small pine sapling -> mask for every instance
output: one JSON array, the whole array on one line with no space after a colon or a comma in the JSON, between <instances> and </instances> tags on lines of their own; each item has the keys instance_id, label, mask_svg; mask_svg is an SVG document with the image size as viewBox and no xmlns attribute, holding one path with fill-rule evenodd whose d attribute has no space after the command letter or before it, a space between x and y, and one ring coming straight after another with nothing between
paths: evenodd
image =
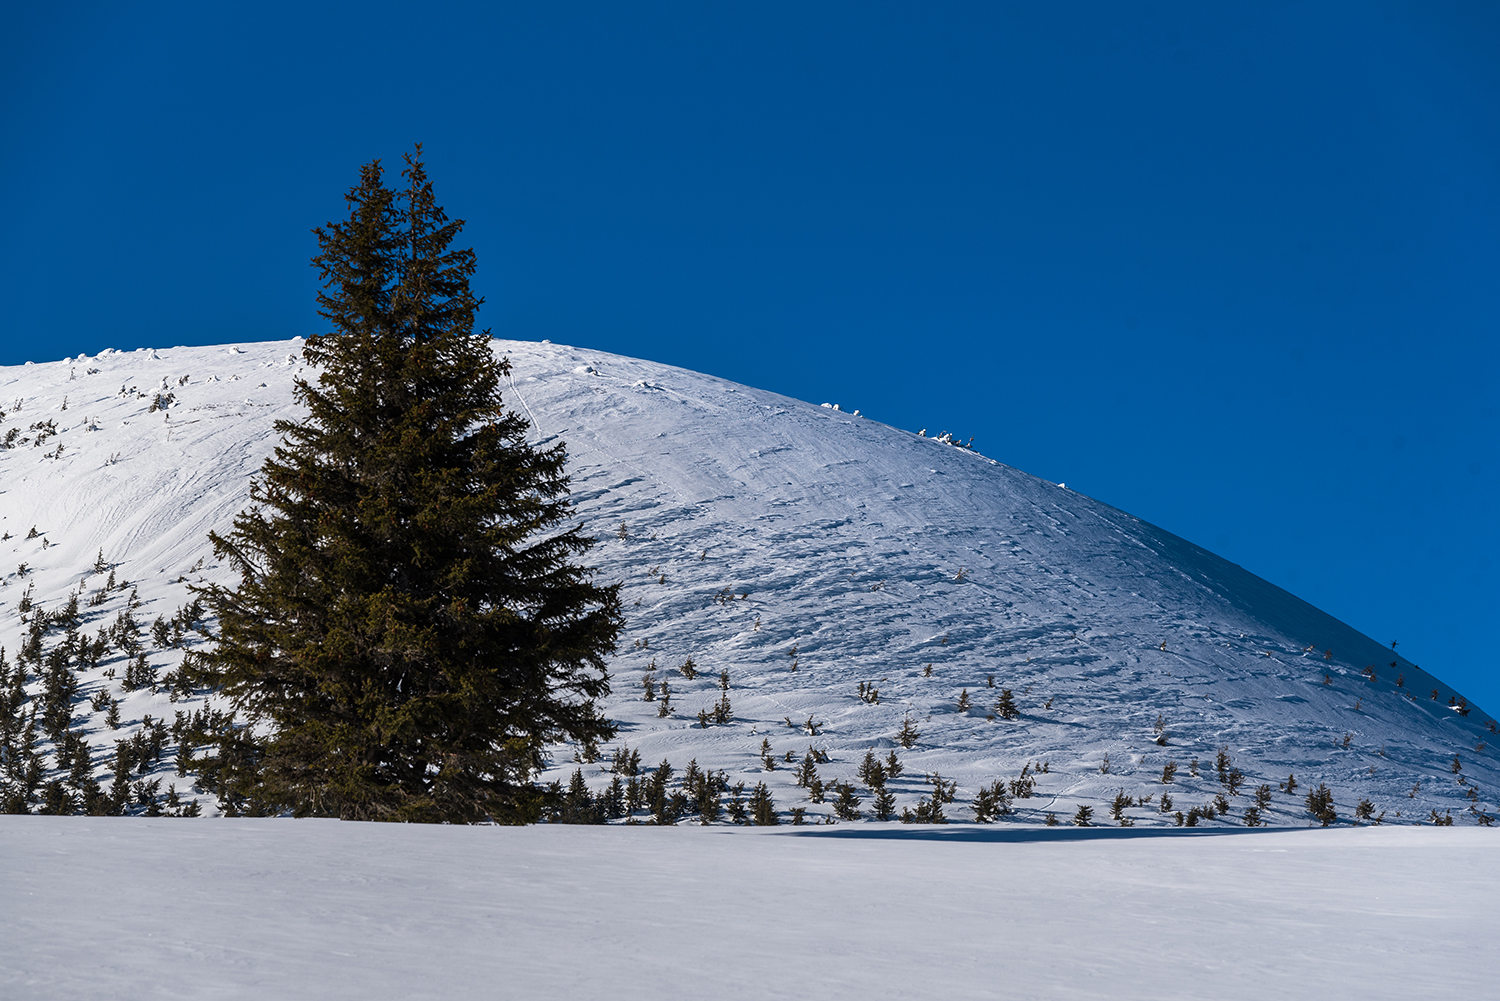
<instances>
[{"instance_id":1,"label":"small pine sapling","mask_svg":"<svg viewBox=\"0 0 1500 1001\"><path fill-rule=\"evenodd\" d=\"M1193 757L1190 763L1190 777L1196 778L1199 777L1199 761L1197 757Z\"/></svg>"},{"instance_id":2,"label":"small pine sapling","mask_svg":"<svg viewBox=\"0 0 1500 1001\"><path fill-rule=\"evenodd\" d=\"M912 722L909 716L907 716L900 731L896 734L896 739L904 749L910 749L916 744L921 735Z\"/></svg>"},{"instance_id":3,"label":"small pine sapling","mask_svg":"<svg viewBox=\"0 0 1500 1001\"><path fill-rule=\"evenodd\" d=\"M617 819L625 816L626 812L624 788L619 775L615 773L610 785L602 798L603 811L606 819Z\"/></svg>"},{"instance_id":4,"label":"small pine sapling","mask_svg":"<svg viewBox=\"0 0 1500 1001\"><path fill-rule=\"evenodd\" d=\"M1121 788L1111 802L1110 813L1111 819L1121 822L1121 826L1131 826L1128 822L1129 818L1125 815L1125 810L1133 806L1133 799L1124 793L1123 788Z\"/></svg>"},{"instance_id":5,"label":"small pine sapling","mask_svg":"<svg viewBox=\"0 0 1500 1001\"><path fill-rule=\"evenodd\" d=\"M958 711L961 713L966 713L970 710L971 699L965 687L961 692L958 702Z\"/></svg>"},{"instance_id":6,"label":"small pine sapling","mask_svg":"<svg viewBox=\"0 0 1500 1001\"><path fill-rule=\"evenodd\" d=\"M811 788L812 783L818 780L816 768L815 756L811 753L805 755L798 771L796 781L797 785L806 788Z\"/></svg>"},{"instance_id":7,"label":"small pine sapling","mask_svg":"<svg viewBox=\"0 0 1500 1001\"><path fill-rule=\"evenodd\" d=\"M1371 820L1375 813L1375 807L1372 801L1367 797L1363 797L1357 804L1355 810L1355 815L1356 823Z\"/></svg>"},{"instance_id":8,"label":"small pine sapling","mask_svg":"<svg viewBox=\"0 0 1500 1001\"><path fill-rule=\"evenodd\" d=\"M618 775L623 775L627 777L633 777L639 774L641 761L639 750L632 751L623 742L615 753L613 760L613 771Z\"/></svg>"},{"instance_id":9,"label":"small pine sapling","mask_svg":"<svg viewBox=\"0 0 1500 1001\"><path fill-rule=\"evenodd\" d=\"M883 788L885 781L885 770L874 754L873 750L867 750L866 754L862 760L857 772L858 777L864 784L873 789Z\"/></svg>"},{"instance_id":10,"label":"small pine sapling","mask_svg":"<svg viewBox=\"0 0 1500 1001\"><path fill-rule=\"evenodd\" d=\"M775 757L771 749L768 738L764 738L760 752L763 768L767 771L772 771L776 770L776 764Z\"/></svg>"},{"instance_id":11,"label":"small pine sapling","mask_svg":"<svg viewBox=\"0 0 1500 1001\"><path fill-rule=\"evenodd\" d=\"M1172 812L1174 805L1172 798L1169 794L1163 793L1160 802L1159 812L1164 814Z\"/></svg>"},{"instance_id":12,"label":"small pine sapling","mask_svg":"<svg viewBox=\"0 0 1500 1001\"><path fill-rule=\"evenodd\" d=\"M856 788L853 784L846 781L840 781L833 786L837 795L834 804L835 813L841 820L852 821L860 819L861 813L858 808L861 801L856 792Z\"/></svg>"},{"instance_id":13,"label":"small pine sapling","mask_svg":"<svg viewBox=\"0 0 1500 1001\"><path fill-rule=\"evenodd\" d=\"M995 714L1007 720L1012 720L1018 718L1020 714L1011 689L1002 688L1001 693L994 706Z\"/></svg>"},{"instance_id":14,"label":"small pine sapling","mask_svg":"<svg viewBox=\"0 0 1500 1001\"><path fill-rule=\"evenodd\" d=\"M1092 826L1093 811L1091 807L1085 804L1080 804L1072 820L1073 826L1084 827Z\"/></svg>"},{"instance_id":15,"label":"small pine sapling","mask_svg":"<svg viewBox=\"0 0 1500 1001\"><path fill-rule=\"evenodd\" d=\"M669 682L664 678L661 683L661 689L662 697L658 709L658 718L664 718L670 715L672 711L671 701L671 692Z\"/></svg>"},{"instance_id":16,"label":"small pine sapling","mask_svg":"<svg viewBox=\"0 0 1500 1001\"><path fill-rule=\"evenodd\" d=\"M759 781L751 795L749 805L753 823L758 826L777 826L780 822L772 796L764 783Z\"/></svg>"},{"instance_id":17,"label":"small pine sapling","mask_svg":"<svg viewBox=\"0 0 1500 1001\"><path fill-rule=\"evenodd\" d=\"M1162 784L1170 784L1174 782L1175 776L1178 766L1176 761L1173 760L1166 763L1163 767L1161 778Z\"/></svg>"},{"instance_id":18,"label":"small pine sapling","mask_svg":"<svg viewBox=\"0 0 1500 1001\"><path fill-rule=\"evenodd\" d=\"M1256 807L1263 811L1268 810L1272 803L1272 792L1269 784L1261 784L1256 789L1254 795Z\"/></svg>"},{"instance_id":19,"label":"small pine sapling","mask_svg":"<svg viewBox=\"0 0 1500 1001\"><path fill-rule=\"evenodd\" d=\"M895 750L893 748L888 754L884 765L886 776L892 779L898 778L902 774L904 767L899 761Z\"/></svg>"},{"instance_id":20,"label":"small pine sapling","mask_svg":"<svg viewBox=\"0 0 1500 1001\"><path fill-rule=\"evenodd\" d=\"M876 820L889 821L895 816L895 798L893 793L882 786L876 793L873 803L873 812Z\"/></svg>"},{"instance_id":21,"label":"small pine sapling","mask_svg":"<svg viewBox=\"0 0 1500 1001\"><path fill-rule=\"evenodd\" d=\"M1244 813L1243 820L1245 827L1258 827L1263 826L1263 822L1261 812L1257 806L1249 806Z\"/></svg>"},{"instance_id":22,"label":"small pine sapling","mask_svg":"<svg viewBox=\"0 0 1500 1001\"><path fill-rule=\"evenodd\" d=\"M701 787L707 780L707 774L697 765L696 758L692 758L685 770L680 781L682 788L686 790L695 790Z\"/></svg>"},{"instance_id":23,"label":"small pine sapling","mask_svg":"<svg viewBox=\"0 0 1500 1001\"><path fill-rule=\"evenodd\" d=\"M1333 804L1333 796L1326 783L1320 783L1318 787L1307 794L1305 798L1305 805L1308 810L1325 828L1337 822L1337 817Z\"/></svg>"},{"instance_id":24,"label":"small pine sapling","mask_svg":"<svg viewBox=\"0 0 1500 1001\"><path fill-rule=\"evenodd\" d=\"M696 665L692 657L688 657L685 661L678 669L681 674L689 680L695 679L697 675L697 670Z\"/></svg>"},{"instance_id":25,"label":"small pine sapling","mask_svg":"<svg viewBox=\"0 0 1500 1001\"><path fill-rule=\"evenodd\" d=\"M737 782L730 791L731 795L728 807L729 817L732 822L738 825L747 825L751 820L748 812L744 794L744 782Z\"/></svg>"},{"instance_id":26,"label":"small pine sapling","mask_svg":"<svg viewBox=\"0 0 1500 1001\"><path fill-rule=\"evenodd\" d=\"M1007 794L1005 781L997 780L987 786L982 786L977 793L973 805L974 820L978 823L990 824L998 817L1010 813L1010 800Z\"/></svg>"}]
</instances>

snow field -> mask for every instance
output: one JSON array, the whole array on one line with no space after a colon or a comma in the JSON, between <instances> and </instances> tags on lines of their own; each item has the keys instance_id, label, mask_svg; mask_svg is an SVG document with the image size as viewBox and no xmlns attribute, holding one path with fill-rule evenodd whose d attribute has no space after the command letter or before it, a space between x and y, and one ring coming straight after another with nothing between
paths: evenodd
<instances>
[{"instance_id":1,"label":"snow field","mask_svg":"<svg viewBox=\"0 0 1500 1001\"><path fill-rule=\"evenodd\" d=\"M0 817L0 994L9 999L338 998L928 998L955 997L1159 999L1483 997L1494 991L1500 869L1491 832L1474 828L1376 828L1306 831L1204 832L848 825L833 829L637 828L440 828L317 821Z\"/></svg>"},{"instance_id":2,"label":"snow field","mask_svg":"<svg viewBox=\"0 0 1500 1001\"><path fill-rule=\"evenodd\" d=\"M1165 790L1183 812L1223 792L1211 762L1221 746L1248 778L1225 823L1239 825L1251 789L1297 775L1298 793L1273 795L1272 824L1309 824L1302 794L1326 781L1342 819L1367 795L1391 824L1451 813L1461 825L1500 810L1492 718L1477 706L1464 718L1446 704L1458 694L1404 658L1235 565L1120 511L967 450L856 416L663 365L549 343L496 342L515 365L507 404L532 416L538 443L567 442L577 512L601 541L588 558L606 582L621 582L627 622L604 710L621 728L598 762L573 761L584 749L559 745L545 779L563 781L578 767L596 792L609 782L608 756L625 743L650 767L666 758L680 774L691 759L737 783L766 781L783 813L802 805L813 823L832 813L793 784L794 763L811 745L827 756L822 780L851 779L866 749L888 754L905 719L922 733L893 786L899 808L915 806L933 772L959 783L950 818L962 820L978 787L1046 761L1034 798L1016 800L1013 820L1032 822L1090 803L1100 821L1116 794L1155 799L1127 813L1138 826L1174 824L1156 808ZM17 608L25 589L48 612L79 593L84 635L97 635L135 598L143 628L190 601L189 584L224 579L205 538L246 504L250 478L277 441L273 421L298 416L290 388L301 370L299 341L206 348L144 350L0 369L0 434L18 431L0 466L0 643L14 655L28 633ZM123 688L124 655L113 649L81 679L76 727L94 747L94 775L108 785L115 741L204 704L203 695ZM717 701L719 671L729 671L732 721L701 728L697 713ZM144 777L192 795L170 747ZM674 713L642 698L641 678L654 662L656 682L671 681ZM88 704L101 690L122 701L119 730ZM106 592L90 569L100 549L125 587ZM147 642L151 664L165 675L185 649ZM1011 689L1021 714L1014 722L988 718L1001 689ZM781 764L765 772L758 751L766 739ZM691 681L676 671L691 656L701 674ZM1171 788L1160 783L1164 764L1181 766ZM879 689L879 702L858 697L861 684ZM1156 717L1163 717L1168 744L1156 744Z\"/></svg>"}]
</instances>

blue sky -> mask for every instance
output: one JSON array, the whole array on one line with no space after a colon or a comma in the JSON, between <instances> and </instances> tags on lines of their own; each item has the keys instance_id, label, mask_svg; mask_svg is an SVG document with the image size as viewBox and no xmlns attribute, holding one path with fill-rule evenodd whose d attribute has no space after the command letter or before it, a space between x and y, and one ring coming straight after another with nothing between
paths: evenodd
<instances>
[{"instance_id":1,"label":"blue sky","mask_svg":"<svg viewBox=\"0 0 1500 1001\"><path fill-rule=\"evenodd\" d=\"M1500 346L1500 7L1483 3L1113 4L260 4L60 3L16 8L0 38L0 172L7 201L0 217L0 364L115 348L281 338L318 331L310 228L338 216L359 164L424 143L438 193L478 251L482 318L498 336L551 339L678 364L817 402L835 402L900 427L971 436L985 454L1097 497L1212 549L1400 649L1493 713L1500 711L1495 649Z\"/></svg>"}]
</instances>

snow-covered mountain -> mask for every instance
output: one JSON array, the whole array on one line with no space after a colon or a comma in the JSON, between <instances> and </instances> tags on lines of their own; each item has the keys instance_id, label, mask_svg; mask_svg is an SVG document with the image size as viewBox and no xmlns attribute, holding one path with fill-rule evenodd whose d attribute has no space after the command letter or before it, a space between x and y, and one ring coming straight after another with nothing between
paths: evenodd
<instances>
[{"instance_id":1,"label":"snow-covered mountain","mask_svg":"<svg viewBox=\"0 0 1500 1001\"><path fill-rule=\"evenodd\" d=\"M567 442L576 509L600 541L589 557L605 581L621 581L628 620L605 709L621 730L598 762L574 761L579 748L556 747L548 779L566 780L577 767L596 791L609 783L609 757L623 743L644 760L725 771L730 782L766 783L783 815L802 806L810 823L833 814L795 784L796 761L816 748L821 781L852 780L867 750L897 754L906 770L890 784L901 809L932 793L931 774L957 783L948 817L963 821L981 785L1033 778L1033 796L1015 799L1009 822L1069 817L1084 803L1102 820L1121 792L1137 804L1124 814L1139 825L1176 823L1175 814L1225 794L1231 811L1210 823L1240 824L1256 786L1270 785L1269 824L1309 824L1303 793L1326 782L1342 821L1367 797L1388 823L1428 820L1434 811L1466 824L1496 810L1495 720L1438 680L1370 638L1227 561L1128 514L939 438L899 430L829 404L810 404L665 365L546 343L496 341L514 366L507 404L531 417L537 443ZM291 389L302 368L300 341L117 352L0 369L0 567L0 643L14 655L28 640L37 607L53 613L77 594L81 638L96 638L134 601L144 632L146 662L163 679L199 638L174 636L169 624L196 581L226 580L205 538L245 506L251 478L276 442L273 421L298 416ZM129 658L112 640L96 665L78 674L75 727L92 747L92 772L108 786L118 741L201 706L202 696L124 685ZM204 800L175 767L170 739L144 777ZM1220 747L1246 779L1236 795L1227 795L1214 764ZM644 698L643 677L654 668L654 684L670 684L671 712ZM730 720L699 722L720 701L720 671L729 672ZM1020 715L1005 720L993 708L1008 689ZM907 749L896 738L907 721L921 736ZM1299 788L1290 796L1277 787L1293 773ZM118 728L110 727L108 702L118 699ZM1180 768L1170 786L1161 781L1169 761ZM47 649L62 641L61 626L42 640Z\"/></svg>"}]
</instances>

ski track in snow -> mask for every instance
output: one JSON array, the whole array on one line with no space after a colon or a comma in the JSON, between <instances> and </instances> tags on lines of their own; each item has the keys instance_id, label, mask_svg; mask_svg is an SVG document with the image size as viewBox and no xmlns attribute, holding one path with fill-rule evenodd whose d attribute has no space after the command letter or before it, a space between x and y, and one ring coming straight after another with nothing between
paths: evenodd
<instances>
[{"instance_id":1,"label":"ski track in snow","mask_svg":"<svg viewBox=\"0 0 1500 1001\"><path fill-rule=\"evenodd\" d=\"M1452 689L1368 637L1223 559L1112 507L977 454L867 419L664 365L542 342L496 341L515 367L507 405L535 416L534 442L566 442L577 514L600 541L588 558L605 582L621 582L627 621L604 709L621 727L600 763L574 762L576 747L554 747L547 779L565 780L577 766L596 790L608 784L607 754L625 742L650 766L663 759L727 772L730 782L767 782L781 810L803 804L814 822L833 813L794 785L792 764L763 772L758 751L765 738L779 757L815 746L829 755L822 780L851 779L867 748L886 754L908 715L922 735L893 784L899 807L914 806L935 771L959 784L950 819L964 820L977 787L1045 760L1035 799L1018 799L1010 822L1031 823L1089 802L1100 819L1117 791L1159 799L1128 814L1140 828L1174 823L1154 807L1166 790L1183 812L1221 792L1211 760L1224 744L1252 788L1297 774L1298 795L1275 794L1270 824L1309 824L1301 793L1326 781L1345 820L1363 795L1399 824L1450 811L1461 825L1497 805L1492 718L1477 707L1463 718L1446 705ZM206 539L247 504L250 479L277 442L274 421L299 417L291 386L304 371L298 341L144 350L0 369L0 433L55 420L57 435L0 452L0 644L14 654L26 633L15 605L28 584L41 607L54 610L78 589L89 634L110 625L129 595L117 589L98 607L85 604L103 582L89 571L99 550L139 592L143 625L190 601L190 583L227 580ZM99 779L108 785L114 740L203 701L120 688L125 659L116 653L82 678L81 701L103 686L122 699L121 729L85 713ZM652 663L671 684L675 713L664 720L642 696L641 677ZM719 670L730 671L733 723L701 729L696 714L717 700ZM1013 722L985 719L1001 687L1012 689L1023 715ZM171 747L151 776L188 792L192 776L177 777ZM151 661L164 672L181 651L152 649ZM856 697L860 681L880 689L878 706ZM1157 746L1151 724L1161 714L1171 743ZM675 671L691 655L702 675L690 681ZM1174 785L1159 782L1168 760L1181 765ZM156 392L174 395L165 412L149 410ZM1248 796L1242 791L1227 822L1237 825ZM962 689L975 701L967 714L956 709Z\"/></svg>"}]
</instances>

